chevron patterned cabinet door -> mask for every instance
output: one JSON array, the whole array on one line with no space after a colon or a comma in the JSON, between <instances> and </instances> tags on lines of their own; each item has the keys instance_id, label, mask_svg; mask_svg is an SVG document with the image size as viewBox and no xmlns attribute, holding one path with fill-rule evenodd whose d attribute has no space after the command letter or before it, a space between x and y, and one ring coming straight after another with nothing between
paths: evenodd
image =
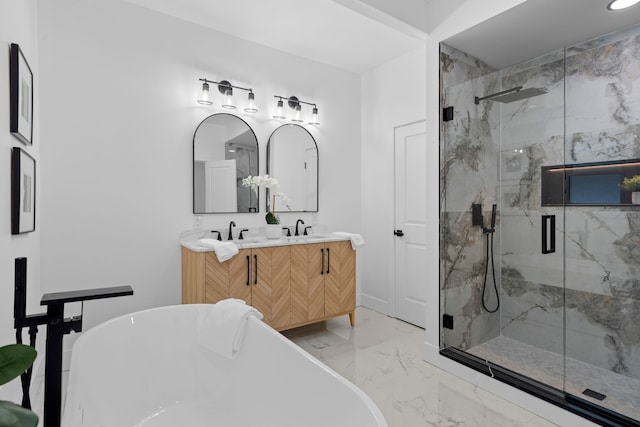
<instances>
[{"instance_id":1,"label":"chevron patterned cabinet door","mask_svg":"<svg viewBox=\"0 0 640 427\"><path fill-rule=\"evenodd\" d=\"M324 248L324 244L319 243L317 244L311 244L293 245L291 248L291 324L295 325L300 324L309 323L315 319L319 319L324 318L325 314L324 309L324 278L321 273L323 268L320 250Z\"/></svg>"},{"instance_id":2,"label":"chevron patterned cabinet door","mask_svg":"<svg viewBox=\"0 0 640 427\"><path fill-rule=\"evenodd\" d=\"M355 283L356 261L355 251L353 250L349 241L340 241L338 242L329 242L325 243L325 250L327 253L327 263L328 267L325 272L325 315L330 316L351 313L355 310Z\"/></svg>"}]
</instances>

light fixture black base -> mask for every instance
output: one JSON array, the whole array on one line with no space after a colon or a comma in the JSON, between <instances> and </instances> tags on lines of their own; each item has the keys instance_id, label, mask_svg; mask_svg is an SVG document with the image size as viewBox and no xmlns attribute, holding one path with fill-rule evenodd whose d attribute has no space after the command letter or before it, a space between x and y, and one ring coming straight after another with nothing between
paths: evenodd
<instances>
[{"instance_id":1,"label":"light fixture black base","mask_svg":"<svg viewBox=\"0 0 640 427\"><path fill-rule=\"evenodd\" d=\"M450 347L441 350L440 354L475 370L528 393L545 401L553 404L602 426L613 427L640 427L640 421L633 419L547 385L508 369L494 364L458 349Z\"/></svg>"},{"instance_id":2,"label":"light fixture black base","mask_svg":"<svg viewBox=\"0 0 640 427\"><path fill-rule=\"evenodd\" d=\"M288 99L288 104L290 108L294 109L300 104L299 99L295 96L290 96Z\"/></svg>"},{"instance_id":3,"label":"light fixture black base","mask_svg":"<svg viewBox=\"0 0 640 427\"><path fill-rule=\"evenodd\" d=\"M218 85L218 90L221 94L225 95L228 90L230 90L233 94L233 88L230 82L222 79Z\"/></svg>"}]
</instances>

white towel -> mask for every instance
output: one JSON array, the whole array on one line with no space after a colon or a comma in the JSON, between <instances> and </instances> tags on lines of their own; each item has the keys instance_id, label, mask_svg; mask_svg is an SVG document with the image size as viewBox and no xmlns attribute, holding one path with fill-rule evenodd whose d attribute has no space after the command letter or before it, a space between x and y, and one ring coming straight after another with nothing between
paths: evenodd
<instances>
[{"instance_id":1,"label":"white towel","mask_svg":"<svg viewBox=\"0 0 640 427\"><path fill-rule=\"evenodd\" d=\"M213 248L216 254L217 259L221 262L223 262L229 259L238 254L239 250L237 246L231 242L227 242L220 241L213 239L200 239L199 242L202 245L209 248Z\"/></svg>"},{"instance_id":2,"label":"white towel","mask_svg":"<svg viewBox=\"0 0 640 427\"><path fill-rule=\"evenodd\" d=\"M241 348L244 332L246 328L247 320L250 316L255 316L262 320L263 316L259 311L245 303L245 301L231 298L220 301L212 305L204 305L198 314L197 343L221 355L231 359L236 357Z\"/></svg>"},{"instance_id":3,"label":"white towel","mask_svg":"<svg viewBox=\"0 0 640 427\"><path fill-rule=\"evenodd\" d=\"M362 236L359 234L344 232L333 232L333 234L338 236L347 237L350 239L352 246L354 250L359 247L364 246L365 242Z\"/></svg>"}]
</instances>

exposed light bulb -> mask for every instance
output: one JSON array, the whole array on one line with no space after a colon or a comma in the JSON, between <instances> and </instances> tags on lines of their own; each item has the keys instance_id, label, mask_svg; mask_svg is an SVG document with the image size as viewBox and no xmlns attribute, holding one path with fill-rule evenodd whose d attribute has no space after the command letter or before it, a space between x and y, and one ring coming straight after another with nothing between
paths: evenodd
<instances>
[{"instance_id":1,"label":"exposed light bulb","mask_svg":"<svg viewBox=\"0 0 640 427\"><path fill-rule=\"evenodd\" d=\"M277 107L276 112L273 117L277 119L286 119L286 116L284 116L283 107L283 102L281 98L277 103Z\"/></svg>"},{"instance_id":2,"label":"exposed light bulb","mask_svg":"<svg viewBox=\"0 0 640 427\"><path fill-rule=\"evenodd\" d=\"M228 88L225 92L225 96L224 101L222 105L222 108L229 109L234 109L237 107L234 105L233 98L233 94L232 89Z\"/></svg>"},{"instance_id":3,"label":"exposed light bulb","mask_svg":"<svg viewBox=\"0 0 640 427\"><path fill-rule=\"evenodd\" d=\"M249 92L248 97L248 105L246 109L243 111L250 113L254 113L258 112L258 110L255 103L254 94L253 92Z\"/></svg>"},{"instance_id":4,"label":"exposed light bulb","mask_svg":"<svg viewBox=\"0 0 640 427\"><path fill-rule=\"evenodd\" d=\"M314 125L318 125L320 124L318 120L318 111L317 107L314 106L312 113L311 121L308 123Z\"/></svg>"},{"instance_id":5,"label":"exposed light bulb","mask_svg":"<svg viewBox=\"0 0 640 427\"><path fill-rule=\"evenodd\" d=\"M297 122L301 122L303 121L301 117L301 107L299 103L297 106L296 104L294 115L292 119L292 121Z\"/></svg>"},{"instance_id":6,"label":"exposed light bulb","mask_svg":"<svg viewBox=\"0 0 640 427\"><path fill-rule=\"evenodd\" d=\"M607 9L612 10L618 10L625 9L634 5L640 2L640 0L612 0L607 7Z\"/></svg>"},{"instance_id":7,"label":"exposed light bulb","mask_svg":"<svg viewBox=\"0 0 640 427\"><path fill-rule=\"evenodd\" d=\"M198 100L196 101L200 104L205 105L211 105L212 101L210 100L209 85L207 82L203 82L201 94Z\"/></svg>"}]
</instances>

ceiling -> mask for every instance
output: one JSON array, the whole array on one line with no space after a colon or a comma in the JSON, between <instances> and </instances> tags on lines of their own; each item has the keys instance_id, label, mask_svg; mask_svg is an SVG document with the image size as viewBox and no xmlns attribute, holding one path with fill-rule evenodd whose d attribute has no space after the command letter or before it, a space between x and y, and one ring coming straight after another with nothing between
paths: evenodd
<instances>
[{"instance_id":1,"label":"ceiling","mask_svg":"<svg viewBox=\"0 0 640 427\"><path fill-rule=\"evenodd\" d=\"M389 14L392 10L381 11L373 6L377 0L270 0L266 1L250 0L125 0L125 1L247 40L299 56L358 73L364 72L413 49L423 44L426 34L415 26L426 25L426 5L424 22L417 20L407 23L408 9L426 4L429 0L403 0L394 2L404 13L397 18Z\"/></svg>"},{"instance_id":2,"label":"ceiling","mask_svg":"<svg viewBox=\"0 0 640 427\"><path fill-rule=\"evenodd\" d=\"M459 9L459 13L464 13L465 0L194 0L123 0L128 2L247 40L302 57L361 74L421 45L432 30ZM529 0L446 40L448 45L474 56L499 69L614 31L640 23L640 4L623 11L608 11L606 7L610 0Z\"/></svg>"},{"instance_id":3,"label":"ceiling","mask_svg":"<svg viewBox=\"0 0 640 427\"><path fill-rule=\"evenodd\" d=\"M446 44L482 60L498 69L519 63L562 48L640 23L640 4L622 11L609 11L606 7L610 0L529 0L446 40Z\"/></svg>"}]
</instances>

